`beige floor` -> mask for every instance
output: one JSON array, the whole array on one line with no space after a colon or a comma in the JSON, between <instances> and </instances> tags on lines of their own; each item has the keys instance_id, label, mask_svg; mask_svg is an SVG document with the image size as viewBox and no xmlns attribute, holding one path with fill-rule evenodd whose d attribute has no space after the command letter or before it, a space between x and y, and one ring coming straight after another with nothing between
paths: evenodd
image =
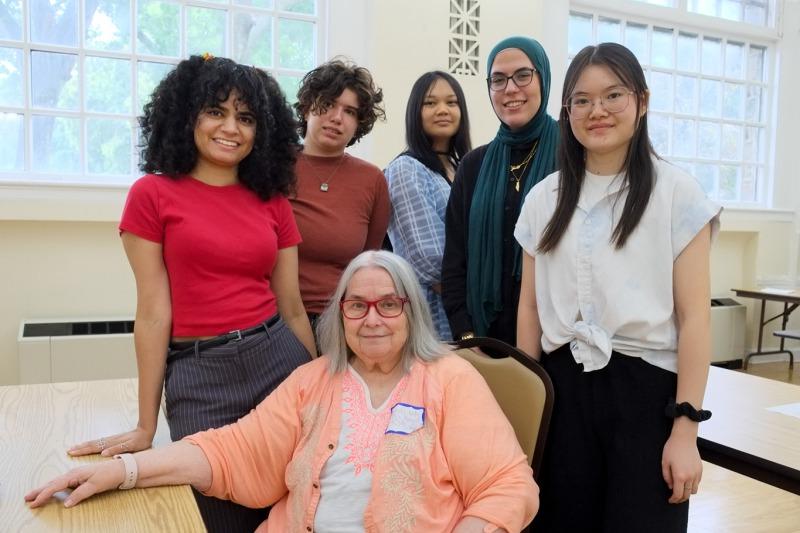
<instances>
[{"instance_id":1,"label":"beige floor","mask_svg":"<svg viewBox=\"0 0 800 533\"><path fill-rule=\"evenodd\" d=\"M747 373L758 376L800 385L800 357L795 356L796 361L793 369L789 369L788 357L785 361L760 363L752 360L748 366Z\"/></svg>"}]
</instances>

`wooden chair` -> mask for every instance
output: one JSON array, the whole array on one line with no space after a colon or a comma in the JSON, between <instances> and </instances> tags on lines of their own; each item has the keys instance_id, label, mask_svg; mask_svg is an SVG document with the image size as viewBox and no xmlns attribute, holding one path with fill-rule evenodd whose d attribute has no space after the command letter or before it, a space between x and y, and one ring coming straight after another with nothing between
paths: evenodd
<instances>
[{"instance_id":1,"label":"wooden chair","mask_svg":"<svg viewBox=\"0 0 800 533\"><path fill-rule=\"evenodd\" d=\"M786 339L800 340L800 330L781 330L777 331L773 331L773 335L780 338L780 351L777 353L784 352L789 355L789 369L793 368L793 354L792 350L784 349L784 343Z\"/></svg>"},{"instance_id":2,"label":"wooden chair","mask_svg":"<svg viewBox=\"0 0 800 533\"><path fill-rule=\"evenodd\" d=\"M471 339L462 340L455 343L456 353L471 363L484 377L502 410L510 421L523 450L527 455L536 479L540 471L553 405L554 395L552 382L542 366L522 351L499 340L483 337L476 337ZM482 354L471 348L481 349ZM488 350L493 355L488 355L484 350Z\"/></svg>"}]
</instances>

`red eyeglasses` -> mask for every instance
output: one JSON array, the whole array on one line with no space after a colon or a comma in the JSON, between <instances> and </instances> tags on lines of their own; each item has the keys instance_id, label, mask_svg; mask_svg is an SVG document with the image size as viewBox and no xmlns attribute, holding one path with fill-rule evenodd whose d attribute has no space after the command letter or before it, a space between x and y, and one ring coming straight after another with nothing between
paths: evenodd
<instances>
[{"instance_id":1,"label":"red eyeglasses","mask_svg":"<svg viewBox=\"0 0 800 533\"><path fill-rule=\"evenodd\" d=\"M348 299L340 302L340 308L345 317L349 319L360 319L365 317L369 313L369 308L374 306L377 312L381 317L388 318L393 318L398 316L403 313L404 305L410 300L402 297L391 296L372 301L364 300Z\"/></svg>"}]
</instances>

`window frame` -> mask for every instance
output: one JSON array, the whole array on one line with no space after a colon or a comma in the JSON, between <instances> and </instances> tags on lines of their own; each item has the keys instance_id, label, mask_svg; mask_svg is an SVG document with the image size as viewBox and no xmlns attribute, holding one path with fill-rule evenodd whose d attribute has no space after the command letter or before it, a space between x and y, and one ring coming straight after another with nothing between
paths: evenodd
<instances>
[{"instance_id":1,"label":"window frame","mask_svg":"<svg viewBox=\"0 0 800 533\"><path fill-rule=\"evenodd\" d=\"M226 33L224 45L228 55L232 55L235 43L233 15L239 11L261 13L272 17L272 67L264 68L277 78L287 75L301 79L306 71L279 66L279 21L283 19L308 21L315 23L312 68L325 58L327 39L328 0L316 0L316 14L305 14L280 10L280 0L275 0L272 9L259 8L237 3L233 0L212 1L202 0L165 0L181 7L179 12L180 28L179 56L172 57L140 53L136 43L138 0L130 0L130 43L127 51L100 50L86 46L86 24L83 0L76 0L78 43L76 47L32 42L30 19L31 0L22 0L22 40L0 40L0 47L20 50L22 54L22 73L23 107L11 106L0 106L0 112L21 115L23 122L23 170L0 170L0 220L20 218L13 201L21 195L26 203L39 196L48 205L53 195L60 196L70 189L82 191L91 197L111 195L112 203L118 203L118 195L115 191L126 190L140 174L137 118L141 112L138 93L137 62L144 62L174 65L187 56L187 6L219 9L225 12ZM78 172L65 173L34 171L33 166L33 116L50 116L79 119L78 143L80 148ZM47 108L33 105L32 76L32 52L64 53L76 56L78 93L77 110ZM119 114L86 110L86 57L121 59L128 61L131 75L131 113ZM89 172L88 124L91 119L112 119L130 123L130 140L131 166L127 174L97 173ZM287 93L287 99L292 101L295 95ZM107 219L107 214L99 214L100 219ZM95 200L90 200L90 204L97 208ZM43 219L51 219L46 213ZM67 195L74 201L74 195Z\"/></svg>"}]
</instances>

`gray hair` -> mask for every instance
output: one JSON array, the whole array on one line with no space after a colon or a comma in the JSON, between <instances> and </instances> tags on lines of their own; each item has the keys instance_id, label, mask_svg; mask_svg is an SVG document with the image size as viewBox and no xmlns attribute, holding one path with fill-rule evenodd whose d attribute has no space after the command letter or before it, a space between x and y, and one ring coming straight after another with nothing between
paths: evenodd
<instances>
[{"instance_id":1,"label":"gray hair","mask_svg":"<svg viewBox=\"0 0 800 533\"><path fill-rule=\"evenodd\" d=\"M322 353L330 357L330 369L333 374L347 369L348 358L354 353L347 345L346 341L340 304L355 273L362 268L375 267L385 270L393 281L397 295L409 299L404 308L408 323L408 338L403 348L401 360L406 373L415 359L430 362L449 352L450 348L439 340L433 326L430 312L422 289L412 268L406 260L393 253L381 250L363 252L354 258L345 269L325 311L321 314L317 326L317 336Z\"/></svg>"}]
</instances>

